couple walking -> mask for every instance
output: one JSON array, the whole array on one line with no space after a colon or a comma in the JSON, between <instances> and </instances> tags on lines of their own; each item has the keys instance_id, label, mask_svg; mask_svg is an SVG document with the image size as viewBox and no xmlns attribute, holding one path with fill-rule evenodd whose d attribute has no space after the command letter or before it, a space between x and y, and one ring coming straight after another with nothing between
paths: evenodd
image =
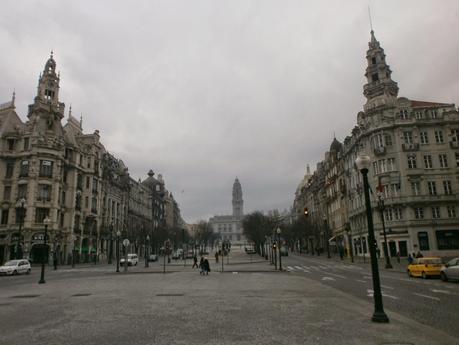
<instances>
[{"instance_id":1,"label":"couple walking","mask_svg":"<svg viewBox=\"0 0 459 345\"><path fill-rule=\"evenodd\" d=\"M210 265L208 260L207 257L203 258L204 257L201 257L199 266L200 270L200 274L203 275L208 275L208 274L210 271Z\"/></svg>"}]
</instances>

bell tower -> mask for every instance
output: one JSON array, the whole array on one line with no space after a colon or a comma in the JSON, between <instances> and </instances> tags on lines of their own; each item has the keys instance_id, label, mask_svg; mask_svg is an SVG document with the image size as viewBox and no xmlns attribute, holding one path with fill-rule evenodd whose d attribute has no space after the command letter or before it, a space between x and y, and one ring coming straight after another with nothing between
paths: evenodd
<instances>
[{"instance_id":1,"label":"bell tower","mask_svg":"<svg viewBox=\"0 0 459 345\"><path fill-rule=\"evenodd\" d=\"M53 52L51 52L50 56L46 63L43 71L39 78L36 97L34 99L34 103L29 106L29 112L28 117L37 128L39 132L48 131L58 131L61 127L60 122L64 116L65 104L59 101L59 86L60 78L59 74L56 74L56 63L53 57Z\"/></svg>"},{"instance_id":2,"label":"bell tower","mask_svg":"<svg viewBox=\"0 0 459 345\"><path fill-rule=\"evenodd\" d=\"M391 79L391 74L392 72L388 64L386 63L384 50L380 45L379 41L375 38L374 31L371 29L371 39L369 43L369 48L366 56L368 65L366 69L365 77L367 78L367 84L364 85L364 90L363 94L367 98L367 102L364 107L367 110L380 105L386 105L395 102L399 89L397 83Z\"/></svg>"},{"instance_id":3,"label":"bell tower","mask_svg":"<svg viewBox=\"0 0 459 345\"><path fill-rule=\"evenodd\" d=\"M243 206L242 189L241 185L237 177L236 178L233 185L232 199L233 213L234 218L235 217L242 217L243 215Z\"/></svg>"}]
</instances>

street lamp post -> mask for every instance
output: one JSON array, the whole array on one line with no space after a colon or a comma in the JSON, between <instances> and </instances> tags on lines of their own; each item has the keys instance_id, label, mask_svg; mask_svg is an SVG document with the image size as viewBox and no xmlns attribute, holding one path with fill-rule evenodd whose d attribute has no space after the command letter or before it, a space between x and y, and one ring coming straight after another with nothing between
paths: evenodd
<instances>
[{"instance_id":1,"label":"street lamp post","mask_svg":"<svg viewBox=\"0 0 459 345\"><path fill-rule=\"evenodd\" d=\"M324 218L324 234L327 250L327 258L331 259L330 251L329 234L329 228L328 223L326 218Z\"/></svg>"},{"instance_id":2,"label":"street lamp post","mask_svg":"<svg viewBox=\"0 0 459 345\"><path fill-rule=\"evenodd\" d=\"M374 231L373 221L369 190L368 173L371 161L369 155L359 155L355 162L357 169L361 172L363 179L365 203L367 216L368 234L372 273L373 282L374 312L371 320L374 322L386 323L390 321L384 311L378 266L376 254Z\"/></svg>"},{"instance_id":3,"label":"street lamp post","mask_svg":"<svg viewBox=\"0 0 459 345\"><path fill-rule=\"evenodd\" d=\"M50 224L50 220L47 216L43 221L45 227L44 240L44 245L43 249L46 253L46 254L42 261L41 270L41 276L39 282L39 284L43 284L46 283L45 280L45 262L47 262L49 258L48 259L48 255L47 242L46 244L47 238L47 233L48 225Z\"/></svg>"},{"instance_id":4,"label":"street lamp post","mask_svg":"<svg viewBox=\"0 0 459 345\"><path fill-rule=\"evenodd\" d=\"M145 268L148 268L149 266L149 262L148 258L149 260L148 252L150 237L148 234L146 237L145 254Z\"/></svg>"},{"instance_id":5,"label":"street lamp post","mask_svg":"<svg viewBox=\"0 0 459 345\"><path fill-rule=\"evenodd\" d=\"M383 195L381 191L378 191L377 194L378 200L378 204L380 212L383 233L384 239L384 254L386 262L385 268L388 269L392 269L393 267L391 264L390 258L388 250L387 238L386 233L384 215L385 206L384 203L384 199Z\"/></svg>"},{"instance_id":6,"label":"street lamp post","mask_svg":"<svg viewBox=\"0 0 459 345\"><path fill-rule=\"evenodd\" d=\"M281 249L281 238L280 240L281 229L278 227L276 231L277 235L278 248L279 256L279 271L282 271L282 267L281 256L282 256Z\"/></svg>"},{"instance_id":7,"label":"street lamp post","mask_svg":"<svg viewBox=\"0 0 459 345\"><path fill-rule=\"evenodd\" d=\"M25 204L26 202L25 198L21 198L18 203L19 217L19 238L18 236L16 251L15 255L16 259L22 259L23 255L22 246L22 230L24 219Z\"/></svg>"},{"instance_id":8,"label":"street lamp post","mask_svg":"<svg viewBox=\"0 0 459 345\"><path fill-rule=\"evenodd\" d=\"M119 267L120 261L119 252L119 241L121 234L122 233L118 230L116 233L116 262L117 260L116 267L116 272L120 273Z\"/></svg>"},{"instance_id":9,"label":"street lamp post","mask_svg":"<svg viewBox=\"0 0 459 345\"><path fill-rule=\"evenodd\" d=\"M346 223L346 230L348 241L349 249L349 253L351 260L352 263L354 263L353 246L351 234L351 230L349 224L350 223Z\"/></svg>"},{"instance_id":10,"label":"street lamp post","mask_svg":"<svg viewBox=\"0 0 459 345\"><path fill-rule=\"evenodd\" d=\"M109 227L109 238L110 242L109 245L109 249L108 264L112 264L113 248L113 224L111 223Z\"/></svg>"}]
</instances>

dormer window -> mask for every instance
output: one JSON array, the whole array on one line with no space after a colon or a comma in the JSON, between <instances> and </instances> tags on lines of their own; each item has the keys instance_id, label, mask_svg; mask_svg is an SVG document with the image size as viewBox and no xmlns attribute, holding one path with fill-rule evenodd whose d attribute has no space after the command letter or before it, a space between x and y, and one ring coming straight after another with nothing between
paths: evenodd
<instances>
[{"instance_id":1,"label":"dormer window","mask_svg":"<svg viewBox=\"0 0 459 345\"><path fill-rule=\"evenodd\" d=\"M376 57L372 57L372 59L371 60L373 65L376 64Z\"/></svg>"},{"instance_id":2,"label":"dormer window","mask_svg":"<svg viewBox=\"0 0 459 345\"><path fill-rule=\"evenodd\" d=\"M404 119L408 119L409 115L408 110L406 109L402 109L399 114L401 119L406 120Z\"/></svg>"},{"instance_id":3,"label":"dormer window","mask_svg":"<svg viewBox=\"0 0 459 345\"><path fill-rule=\"evenodd\" d=\"M54 96L54 91L47 89L45 89L45 93L44 94L46 99L51 100Z\"/></svg>"},{"instance_id":4,"label":"dormer window","mask_svg":"<svg viewBox=\"0 0 459 345\"><path fill-rule=\"evenodd\" d=\"M379 77L377 73L373 74L372 75L372 82L375 82L379 80Z\"/></svg>"},{"instance_id":5,"label":"dormer window","mask_svg":"<svg viewBox=\"0 0 459 345\"><path fill-rule=\"evenodd\" d=\"M15 147L15 140L13 139L7 139L7 143L8 149L9 151L13 151Z\"/></svg>"}]
</instances>

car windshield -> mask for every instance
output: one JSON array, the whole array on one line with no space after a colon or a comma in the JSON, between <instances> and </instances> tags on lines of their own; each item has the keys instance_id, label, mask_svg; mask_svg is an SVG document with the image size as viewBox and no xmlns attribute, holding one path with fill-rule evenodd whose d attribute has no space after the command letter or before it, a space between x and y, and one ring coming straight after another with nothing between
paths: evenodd
<instances>
[{"instance_id":1,"label":"car windshield","mask_svg":"<svg viewBox=\"0 0 459 345\"><path fill-rule=\"evenodd\" d=\"M4 266L16 266L18 264L18 260L11 260L13 261L9 261L4 264Z\"/></svg>"}]
</instances>

